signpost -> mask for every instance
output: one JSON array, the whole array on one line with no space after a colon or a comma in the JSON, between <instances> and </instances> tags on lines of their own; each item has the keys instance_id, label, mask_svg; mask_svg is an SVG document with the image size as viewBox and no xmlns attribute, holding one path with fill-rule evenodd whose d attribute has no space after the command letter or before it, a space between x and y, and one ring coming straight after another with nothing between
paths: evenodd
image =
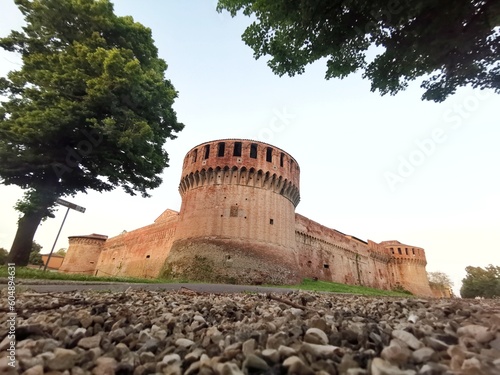
<instances>
[{"instance_id":1,"label":"signpost","mask_svg":"<svg viewBox=\"0 0 500 375\"><path fill-rule=\"evenodd\" d=\"M84 213L86 209L86 208L79 206L75 204L59 198L55 202L63 206L67 207L67 210L65 214L64 218L60 227L52 248L50 252L44 267L44 271L46 271L48 265L53 252L62 229L70 209L73 209L79 212Z\"/></svg>"}]
</instances>

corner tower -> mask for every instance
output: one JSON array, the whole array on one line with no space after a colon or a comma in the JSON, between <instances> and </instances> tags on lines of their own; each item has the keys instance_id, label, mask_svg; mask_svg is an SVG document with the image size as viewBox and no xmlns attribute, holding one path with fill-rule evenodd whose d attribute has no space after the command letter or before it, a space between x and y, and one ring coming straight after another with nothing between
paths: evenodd
<instances>
[{"instance_id":1,"label":"corner tower","mask_svg":"<svg viewBox=\"0 0 500 375\"><path fill-rule=\"evenodd\" d=\"M174 241L163 270L164 276L197 280L243 283L288 283L298 281L295 247L295 208L300 201L299 184L300 169L294 158L283 150L265 143L241 139L224 139L200 144L189 151L185 157L179 190L182 197L182 203Z\"/></svg>"}]
</instances>

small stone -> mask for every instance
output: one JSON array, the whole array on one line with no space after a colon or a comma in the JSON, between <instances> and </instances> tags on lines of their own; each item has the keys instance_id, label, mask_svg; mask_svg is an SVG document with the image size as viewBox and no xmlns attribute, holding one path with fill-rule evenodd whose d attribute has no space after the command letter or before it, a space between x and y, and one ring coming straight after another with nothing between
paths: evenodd
<instances>
[{"instance_id":1,"label":"small stone","mask_svg":"<svg viewBox=\"0 0 500 375\"><path fill-rule=\"evenodd\" d=\"M143 364L155 361L155 355L151 352L142 352L139 356L139 357L141 364Z\"/></svg>"},{"instance_id":2,"label":"small stone","mask_svg":"<svg viewBox=\"0 0 500 375\"><path fill-rule=\"evenodd\" d=\"M119 342L121 341L127 336L125 332L121 327L110 332L108 338L113 342Z\"/></svg>"},{"instance_id":3,"label":"small stone","mask_svg":"<svg viewBox=\"0 0 500 375\"><path fill-rule=\"evenodd\" d=\"M280 358L280 356L279 352L275 349L264 349L261 354L262 354L263 357L270 362L275 363L279 362Z\"/></svg>"},{"instance_id":4,"label":"small stone","mask_svg":"<svg viewBox=\"0 0 500 375\"><path fill-rule=\"evenodd\" d=\"M163 357L162 362L168 365L171 364L175 362L179 362L181 361L181 357L177 354L168 354Z\"/></svg>"},{"instance_id":5,"label":"small stone","mask_svg":"<svg viewBox=\"0 0 500 375\"><path fill-rule=\"evenodd\" d=\"M81 324L83 328L87 328L91 326L92 325L94 321L93 317L89 316L86 316L80 319L80 324Z\"/></svg>"},{"instance_id":6,"label":"small stone","mask_svg":"<svg viewBox=\"0 0 500 375\"><path fill-rule=\"evenodd\" d=\"M315 375L315 372L308 366L302 362L294 362L288 369L288 374L305 375Z\"/></svg>"},{"instance_id":7,"label":"small stone","mask_svg":"<svg viewBox=\"0 0 500 375\"><path fill-rule=\"evenodd\" d=\"M444 366L439 365L435 363L428 363L423 365L420 369L418 373L420 375L438 375L443 373L446 371L446 367Z\"/></svg>"},{"instance_id":8,"label":"small stone","mask_svg":"<svg viewBox=\"0 0 500 375\"><path fill-rule=\"evenodd\" d=\"M459 336L468 336L474 338L477 342L482 343L487 343L495 338L495 332L491 331L486 327L478 325L468 325L460 328L456 331Z\"/></svg>"},{"instance_id":9,"label":"small stone","mask_svg":"<svg viewBox=\"0 0 500 375\"><path fill-rule=\"evenodd\" d=\"M229 362L227 362L222 366L221 375L244 375L244 374L235 363Z\"/></svg>"},{"instance_id":10,"label":"small stone","mask_svg":"<svg viewBox=\"0 0 500 375\"><path fill-rule=\"evenodd\" d=\"M297 351L294 349L290 347L282 345L280 345L278 349L279 354L281 358L287 358L291 356L293 356L297 354Z\"/></svg>"},{"instance_id":11,"label":"small stone","mask_svg":"<svg viewBox=\"0 0 500 375\"><path fill-rule=\"evenodd\" d=\"M200 315L195 315L193 318L193 320L201 323L205 323L206 321L204 317Z\"/></svg>"},{"instance_id":12,"label":"small stone","mask_svg":"<svg viewBox=\"0 0 500 375\"><path fill-rule=\"evenodd\" d=\"M266 348L271 349L277 349L282 345L284 345L286 340L288 337L287 333L282 332L278 332L268 337L267 341Z\"/></svg>"},{"instance_id":13,"label":"small stone","mask_svg":"<svg viewBox=\"0 0 500 375\"><path fill-rule=\"evenodd\" d=\"M437 339L432 337L426 337L424 340L428 346L437 351L443 351L448 349L449 347L449 345L440 340Z\"/></svg>"},{"instance_id":14,"label":"small stone","mask_svg":"<svg viewBox=\"0 0 500 375\"><path fill-rule=\"evenodd\" d=\"M189 363L199 360L204 351L204 349L200 348L196 348L185 356L184 359ZM165 357L167 357L166 355ZM179 359L180 361L180 358Z\"/></svg>"},{"instance_id":15,"label":"small stone","mask_svg":"<svg viewBox=\"0 0 500 375\"><path fill-rule=\"evenodd\" d=\"M249 369L261 371L265 371L270 368L269 367L267 363L261 358L260 358L253 354L249 354L243 363L243 369ZM249 370L248 371L249 373L253 373L253 371Z\"/></svg>"},{"instance_id":16,"label":"small stone","mask_svg":"<svg viewBox=\"0 0 500 375\"><path fill-rule=\"evenodd\" d=\"M101 357L96 360L96 367L92 370L92 374L95 375L111 375L115 374L115 368L116 370L118 364L116 360L114 358L106 357Z\"/></svg>"},{"instance_id":17,"label":"small stone","mask_svg":"<svg viewBox=\"0 0 500 375\"><path fill-rule=\"evenodd\" d=\"M399 367L391 365L391 364L381 358L378 357L373 359L370 367L372 375L415 375L417 371L411 370L403 370L399 369Z\"/></svg>"},{"instance_id":18,"label":"small stone","mask_svg":"<svg viewBox=\"0 0 500 375\"><path fill-rule=\"evenodd\" d=\"M255 349L256 343L255 339L249 339L242 344L242 351L245 356L247 356L250 354L254 353Z\"/></svg>"},{"instance_id":19,"label":"small stone","mask_svg":"<svg viewBox=\"0 0 500 375\"><path fill-rule=\"evenodd\" d=\"M316 328L309 328L306 332L304 337L304 341L313 344L323 345L327 345L329 341L327 336L325 332L320 329Z\"/></svg>"},{"instance_id":20,"label":"small stone","mask_svg":"<svg viewBox=\"0 0 500 375\"><path fill-rule=\"evenodd\" d=\"M293 314L291 315L293 315L297 317L301 317L304 313L304 310L297 308L293 308L293 307L288 310Z\"/></svg>"},{"instance_id":21,"label":"small stone","mask_svg":"<svg viewBox=\"0 0 500 375\"><path fill-rule=\"evenodd\" d=\"M418 363L425 363L429 361L435 352L432 348L426 347L417 350L412 353L412 357L415 362Z\"/></svg>"},{"instance_id":22,"label":"small stone","mask_svg":"<svg viewBox=\"0 0 500 375\"><path fill-rule=\"evenodd\" d=\"M295 356L291 356L284 360L282 364L285 368L289 368L290 367L294 364L298 362L303 364L302 360L299 357Z\"/></svg>"},{"instance_id":23,"label":"small stone","mask_svg":"<svg viewBox=\"0 0 500 375\"><path fill-rule=\"evenodd\" d=\"M44 373L44 369L43 365L37 365L35 366L30 368L21 374L23 375L43 375Z\"/></svg>"},{"instance_id":24,"label":"small stone","mask_svg":"<svg viewBox=\"0 0 500 375\"><path fill-rule=\"evenodd\" d=\"M176 340L175 345L178 346L185 348L187 348L191 347L194 343L194 341L184 338L180 338Z\"/></svg>"},{"instance_id":25,"label":"small stone","mask_svg":"<svg viewBox=\"0 0 500 375\"><path fill-rule=\"evenodd\" d=\"M409 356L410 358L411 353L407 347L403 347L398 344L396 340L392 340L390 345L382 350L381 355L382 358L394 364L402 364L408 361Z\"/></svg>"},{"instance_id":26,"label":"small stone","mask_svg":"<svg viewBox=\"0 0 500 375\"><path fill-rule=\"evenodd\" d=\"M339 350L339 347L334 346L330 345L320 345L308 343L303 343L301 347L301 351L312 354L313 356L320 357L332 357L335 352L335 351Z\"/></svg>"},{"instance_id":27,"label":"small stone","mask_svg":"<svg viewBox=\"0 0 500 375\"><path fill-rule=\"evenodd\" d=\"M99 335L89 337L85 337L79 340L77 345L82 348L85 349L89 349L97 347L99 347L101 340L101 336Z\"/></svg>"},{"instance_id":28,"label":"small stone","mask_svg":"<svg viewBox=\"0 0 500 375\"><path fill-rule=\"evenodd\" d=\"M54 358L53 358L47 362L47 367L51 370L63 370L70 369L74 367L77 354L75 351L61 348L56 348L54 351Z\"/></svg>"},{"instance_id":29,"label":"small stone","mask_svg":"<svg viewBox=\"0 0 500 375\"><path fill-rule=\"evenodd\" d=\"M411 348L415 350L425 346L424 345L424 344L417 339L414 335L406 331L400 330L393 330L391 334L392 334L392 337L399 339L404 342Z\"/></svg>"}]
</instances>

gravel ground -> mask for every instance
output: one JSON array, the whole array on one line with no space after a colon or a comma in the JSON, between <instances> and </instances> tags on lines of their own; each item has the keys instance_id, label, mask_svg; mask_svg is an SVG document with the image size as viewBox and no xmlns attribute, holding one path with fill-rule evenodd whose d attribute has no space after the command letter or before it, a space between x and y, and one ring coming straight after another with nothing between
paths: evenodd
<instances>
[{"instance_id":1,"label":"gravel ground","mask_svg":"<svg viewBox=\"0 0 500 375\"><path fill-rule=\"evenodd\" d=\"M171 374L230 375L255 374L288 374L307 375L346 374L350 375L475 374L500 374L500 300L461 300L405 299L294 292L279 294L242 293L238 294L212 294L195 292L189 289L174 291L128 290L124 292L102 292L90 291L45 293L17 292L17 343L15 368L9 366L8 308L5 288L0 305L0 374L51 375Z\"/></svg>"}]
</instances>

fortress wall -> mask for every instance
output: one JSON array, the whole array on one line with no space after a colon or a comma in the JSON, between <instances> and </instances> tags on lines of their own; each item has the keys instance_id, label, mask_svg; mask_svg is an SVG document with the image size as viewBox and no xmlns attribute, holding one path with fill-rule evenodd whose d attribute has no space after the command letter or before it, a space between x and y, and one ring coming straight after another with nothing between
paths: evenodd
<instances>
[{"instance_id":1,"label":"fortress wall","mask_svg":"<svg viewBox=\"0 0 500 375\"><path fill-rule=\"evenodd\" d=\"M326 227L301 215L296 214L295 231L298 262L302 277L315 277L324 280L355 285L362 285L387 289L390 285L387 265L389 257L383 255L376 257L372 256L368 244L351 236L347 236L335 230Z\"/></svg>"},{"instance_id":2,"label":"fortress wall","mask_svg":"<svg viewBox=\"0 0 500 375\"><path fill-rule=\"evenodd\" d=\"M94 234L93 235L79 236L73 236L69 237L69 246L60 269L59 267L59 272L93 275L95 271L103 246L108 236Z\"/></svg>"},{"instance_id":3,"label":"fortress wall","mask_svg":"<svg viewBox=\"0 0 500 375\"><path fill-rule=\"evenodd\" d=\"M108 239L103 247L96 269L95 275L100 276L125 276L147 278L154 278L158 276L165 260L171 247L175 232L175 228L177 224L176 220L161 221L130 232L126 232L115 237Z\"/></svg>"}]
</instances>

